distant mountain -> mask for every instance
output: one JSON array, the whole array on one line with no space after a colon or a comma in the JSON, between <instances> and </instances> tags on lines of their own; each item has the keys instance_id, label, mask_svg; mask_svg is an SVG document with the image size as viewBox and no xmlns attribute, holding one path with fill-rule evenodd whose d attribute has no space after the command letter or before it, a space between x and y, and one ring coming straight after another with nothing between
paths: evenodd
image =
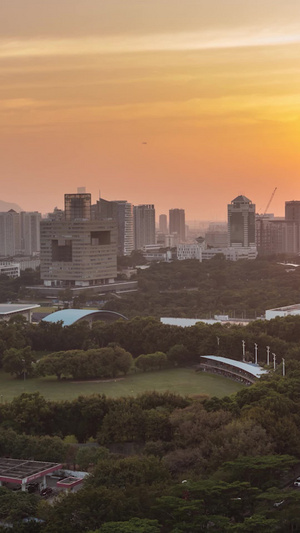
<instances>
[{"instance_id":1,"label":"distant mountain","mask_svg":"<svg viewBox=\"0 0 300 533\"><path fill-rule=\"evenodd\" d=\"M22 209L19 205L12 203L7 202L0 200L0 212L6 212L12 209L16 211L17 212L21 212L22 210Z\"/></svg>"}]
</instances>

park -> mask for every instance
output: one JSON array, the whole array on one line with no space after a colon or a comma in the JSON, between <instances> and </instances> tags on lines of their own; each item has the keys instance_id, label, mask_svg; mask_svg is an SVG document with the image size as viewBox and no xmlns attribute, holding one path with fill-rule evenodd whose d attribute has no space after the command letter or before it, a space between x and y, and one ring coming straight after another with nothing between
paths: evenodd
<instances>
[{"instance_id":1,"label":"park","mask_svg":"<svg viewBox=\"0 0 300 533\"><path fill-rule=\"evenodd\" d=\"M47 399L57 401L74 399L81 395L86 396L94 394L104 394L108 397L115 398L137 395L147 391L170 392L182 395L203 395L221 397L236 393L243 388L241 384L217 375L205 373L197 373L191 368L175 368L144 373L130 374L125 377L107 380L93 380L87 381L63 380L59 381L54 377L45 377L25 379L17 379L1 371L0 376L0 402L8 402L24 392L28 393L39 392Z\"/></svg>"}]
</instances>

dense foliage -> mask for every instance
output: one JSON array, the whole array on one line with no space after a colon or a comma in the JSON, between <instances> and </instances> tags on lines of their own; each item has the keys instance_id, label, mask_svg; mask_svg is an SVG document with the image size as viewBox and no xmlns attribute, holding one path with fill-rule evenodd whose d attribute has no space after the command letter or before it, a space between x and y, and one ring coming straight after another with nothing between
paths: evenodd
<instances>
[{"instance_id":1,"label":"dense foliage","mask_svg":"<svg viewBox=\"0 0 300 533\"><path fill-rule=\"evenodd\" d=\"M209 325L200 323L188 328L180 328L163 324L156 318L137 317L129 321L119 321L112 323L94 322L91 329L86 321L64 328L61 323L54 324L42 322L37 325L18 321L0 322L0 365L8 372L20 377L25 371L28 376L32 373L34 361L49 353L55 358L51 372L59 376L59 362L68 355L85 359L86 377L90 378L93 373L93 359L97 369L94 377L102 375L114 376L116 372L126 373L130 365L130 353L135 359L142 355L153 354L149 366L144 356L137 365L143 370L151 369L152 363L154 368L163 368L166 363L176 366L181 366L199 363L199 355L217 354L241 360L242 350L242 340L246 341L247 356L249 360L254 360L254 343L258 344L258 358L261 363L266 363L266 346L270 346L271 352L276 353L279 364L283 356L288 360L300 360L300 316L290 316L283 320L279 318L268 321L262 320L253 321L244 327L233 325L224 326L220 324ZM67 375L78 377L74 367ZM106 360L107 372L101 362ZM118 368L113 367L118 359ZM65 351L65 355L58 354Z\"/></svg>"},{"instance_id":2,"label":"dense foliage","mask_svg":"<svg viewBox=\"0 0 300 533\"><path fill-rule=\"evenodd\" d=\"M226 261L223 256L217 256L211 260L200 263L196 260L176 261L169 263L154 263L147 269L138 271L138 285L139 289L137 293L130 293L120 299L112 298L106 303L105 308L120 312L130 318L137 315L156 316L196 317L211 318L215 314L228 314L232 317L243 317L255 318L263 315L266 309L300 302L300 269L288 267L277 263L275 259L258 259L254 261Z\"/></svg>"},{"instance_id":3,"label":"dense foliage","mask_svg":"<svg viewBox=\"0 0 300 533\"><path fill-rule=\"evenodd\" d=\"M25 271L21 271L20 277L14 279L9 277L6 275L0 275L0 302L14 301L19 298L23 298L30 295L30 291L25 287L37 285L41 283L40 277L39 270L26 269Z\"/></svg>"},{"instance_id":4,"label":"dense foliage","mask_svg":"<svg viewBox=\"0 0 300 533\"><path fill-rule=\"evenodd\" d=\"M107 399L103 396L83 397L71 402L49 402L37 394L25 394L0 408L1 437L0 442L1 454L22 458L30 453L36 458L47 455L47 459L77 463L91 471L82 489L75 494L62 495L50 505L32 496L26 515L23 500L15 502L16 495L11 496L5 488L0 495L1 503L2 518L14 524L14 531L33 531L25 528L20 520L30 512L44 521L36 523L34 531L42 533L120 532L179 533L211 531L215 532L298 531L300 526L299 515L300 491L287 486L300 472L300 365L291 365L285 378L276 373L230 398L184 398L170 394L146 393L136 398ZM76 444L68 445L57 437L38 437L46 433L54 435L73 435L79 440L87 440L96 435L97 440L108 447L79 448ZM118 453L112 453L113 444L118 444ZM128 456L129 449L134 450L139 454Z\"/></svg>"},{"instance_id":5,"label":"dense foliage","mask_svg":"<svg viewBox=\"0 0 300 533\"><path fill-rule=\"evenodd\" d=\"M241 359L241 339L246 341L249 358L253 358L254 341L259 344L259 359L265 362L265 347L269 345L279 361L285 356L287 376L282 377L281 367L250 387L246 387L234 396L225 398L189 397L184 398L174 394L149 392L135 397L112 399L97 395L59 402L48 401L38 393L21 395L10 403L0 404L0 455L60 462L88 470L90 474L80 491L58 497L50 505L38 496L13 493L4 488L0 492L0 531L12 531L38 533L108 533L112 531L119 533L260 532L300 532L299 504L300 490L291 485L300 472L300 317L251 322L247 327L198 324L190 328L178 328L164 325L154 318L137 318L108 324L97 322L90 327L85 322L64 328L59 324L30 325L19 319L0 324L0 354L3 367L17 377L37 371L42 374L55 373L58 378L69 377L115 376L126 372L134 357L137 369L145 371L171 364L178 366L197 363L201 354L216 353ZM31 516L39 517L40 521L22 522Z\"/></svg>"}]
</instances>

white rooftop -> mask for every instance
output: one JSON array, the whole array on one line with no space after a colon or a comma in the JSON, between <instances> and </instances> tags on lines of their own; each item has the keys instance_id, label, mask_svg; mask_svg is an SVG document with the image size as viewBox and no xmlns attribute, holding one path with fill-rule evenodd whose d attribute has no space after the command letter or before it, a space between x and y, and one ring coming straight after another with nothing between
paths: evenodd
<instances>
[{"instance_id":1,"label":"white rooftop","mask_svg":"<svg viewBox=\"0 0 300 533\"><path fill-rule=\"evenodd\" d=\"M296 304L294 304L286 306L270 309L267 311L283 311L288 312L299 311L300 309L300 303Z\"/></svg>"},{"instance_id":2,"label":"white rooftop","mask_svg":"<svg viewBox=\"0 0 300 533\"><path fill-rule=\"evenodd\" d=\"M220 356L213 356L206 355L208 356L200 356L206 359L208 359L216 361L233 366L239 369L247 372L251 374L256 377L259 377L264 374L268 373L269 372L258 365L257 365L253 363L248 363L227 358Z\"/></svg>"},{"instance_id":3,"label":"white rooftop","mask_svg":"<svg viewBox=\"0 0 300 533\"><path fill-rule=\"evenodd\" d=\"M164 317L160 318L161 323L168 325L173 325L181 327L191 327L195 325L200 322L203 323L211 325L220 322L219 320L209 319L199 319L179 318Z\"/></svg>"},{"instance_id":4,"label":"white rooftop","mask_svg":"<svg viewBox=\"0 0 300 533\"><path fill-rule=\"evenodd\" d=\"M11 314L24 312L39 308L41 306L37 304L0 304L0 315L7 315Z\"/></svg>"}]
</instances>

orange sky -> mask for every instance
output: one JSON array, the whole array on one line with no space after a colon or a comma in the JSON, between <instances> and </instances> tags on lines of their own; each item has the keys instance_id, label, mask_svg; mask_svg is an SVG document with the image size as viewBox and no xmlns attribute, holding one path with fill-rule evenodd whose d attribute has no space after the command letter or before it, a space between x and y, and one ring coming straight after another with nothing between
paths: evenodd
<instances>
[{"instance_id":1,"label":"orange sky","mask_svg":"<svg viewBox=\"0 0 300 533\"><path fill-rule=\"evenodd\" d=\"M76 192L77 186L85 186L95 201L100 193L105 199L126 199L134 203L154 203L158 214L174 207L185 208L187 219L226 219L226 204L241 192L256 203L258 211L264 210L274 188L278 187L271 210L281 216L284 212L284 200L300 200L300 0L21 0L3 0L0 4L0 144L1 199L18 203L26 210L46 211L62 205L64 192Z\"/></svg>"}]
</instances>

